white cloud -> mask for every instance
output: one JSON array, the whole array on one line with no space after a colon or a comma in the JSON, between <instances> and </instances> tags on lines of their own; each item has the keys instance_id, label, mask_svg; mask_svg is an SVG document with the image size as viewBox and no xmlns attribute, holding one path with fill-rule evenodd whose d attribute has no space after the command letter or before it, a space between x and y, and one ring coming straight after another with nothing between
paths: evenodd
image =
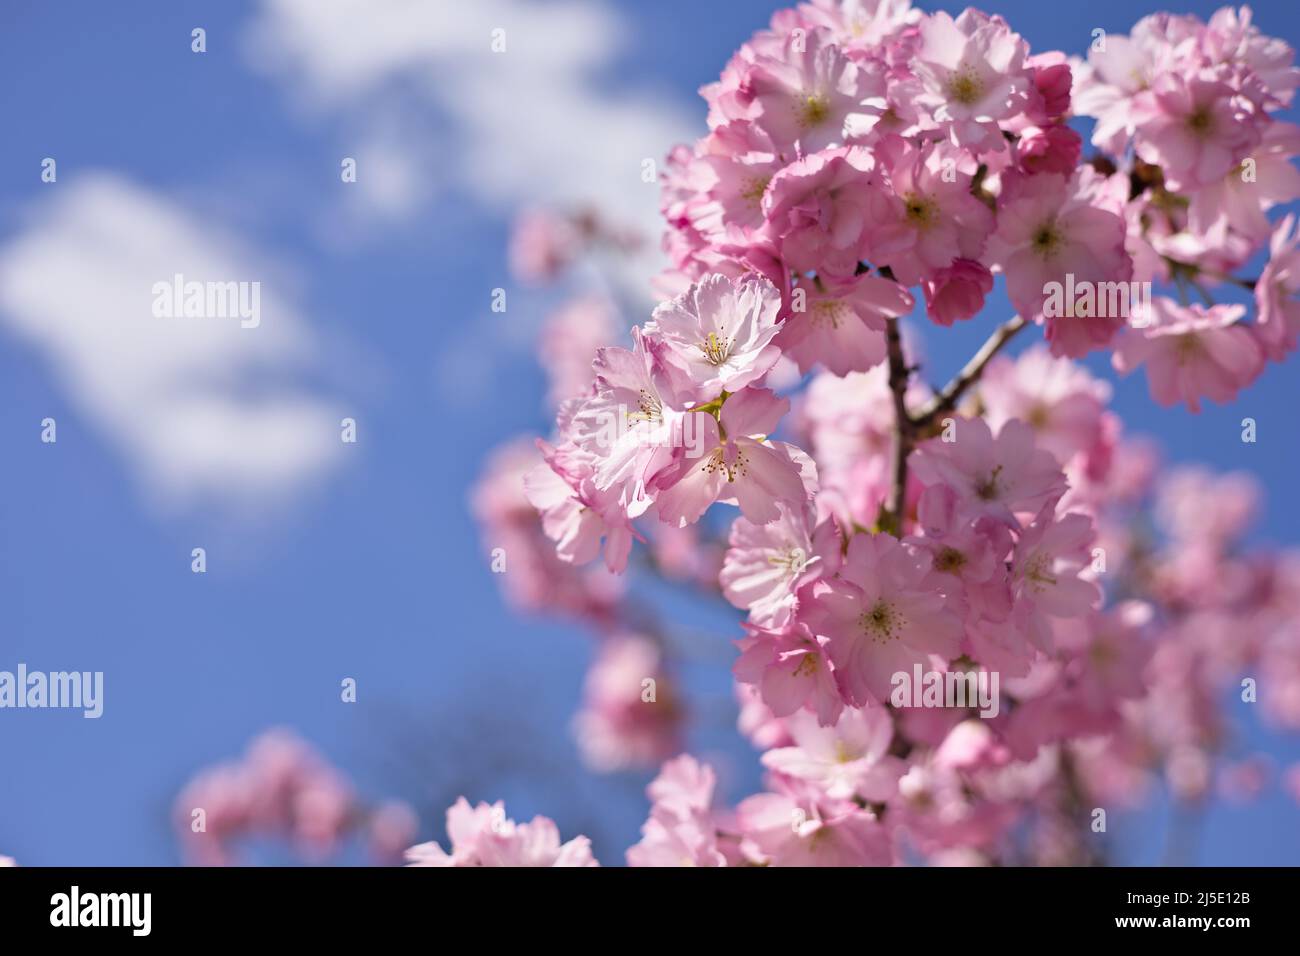
<instances>
[{"instance_id":1,"label":"white cloud","mask_svg":"<svg viewBox=\"0 0 1300 956\"><path fill-rule=\"evenodd\" d=\"M32 210L29 224L0 251L0 321L44 355L83 416L97 423L136 469L155 503L173 506L209 500L251 507L272 506L329 468L341 451L338 410L301 382L318 360L317 336L292 304L287 280L261 252L245 246L169 200L114 175L94 174L49 188L47 197ZM153 285L178 273L202 281L260 281L261 324L242 329L238 318L158 318L153 315Z\"/></svg>"},{"instance_id":2,"label":"white cloud","mask_svg":"<svg viewBox=\"0 0 1300 956\"><path fill-rule=\"evenodd\" d=\"M629 318L645 319L652 301L650 279L663 268L658 183L642 180L643 160L660 163L674 144L696 138L701 119L672 97L613 85L633 40L628 24L601 0L455 0L264 0L247 34L247 53L257 69L282 78L291 97L308 115L328 116L339 124L339 152L358 158L358 181L339 192L339 202L321 211L321 239L334 246L353 243L455 196L507 216L526 204L596 209L617 228L638 230L647 240L636 255L609 258L604 266L612 295L630 304ZM538 322L515 319L488 329L494 346L484 352L483 329L452 331L442 344L434 370L441 400L464 406L483 399L508 355L527 349ZM505 52L492 52L494 30L504 30ZM446 231L450 242L467 226L462 218Z\"/></svg>"},{"instance_id":3,"label":"white cloud","mask_svg":"<svg viewBox=\"0 0 1300 956\"><path fill-rule=\"evenodd\" d=\"M628 28L617 15L595 0L538 3L519 0L332 0L265 0L249 34L249 53L260 69L283 76L301 103L362 126L372 151L405 151L414 158L391 160L396 169L421 168L431 184L419 190L410 180L375 192L376 212L388 216L407 197L411 208L450 178L482 201L507 209L523 202L594 203L622 223L639 227L653 239L659 233L658 186L641 181L642 160L660 162L672 144L695 136L689 114L677 102L655 94L612 89L609 80L629 43ZM493 30L504 29L506 52L492 52ZM642 283L647 282L652 268L641 264ZM359 186L368 171L359 165Z\"/></svg>"}]
</instances>

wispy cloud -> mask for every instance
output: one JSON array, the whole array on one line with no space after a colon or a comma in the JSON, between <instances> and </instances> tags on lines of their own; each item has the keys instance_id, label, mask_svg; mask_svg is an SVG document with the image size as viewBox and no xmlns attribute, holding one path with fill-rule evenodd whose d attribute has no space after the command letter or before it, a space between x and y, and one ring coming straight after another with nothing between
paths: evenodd
<instances>
[{"instance_id":1,"label":"wispy cloud","mask_svg":"<svg viewBox=\"0 0 1300 956\"><path fill-rule=\"evenodd\" d=\"M27 226L0 250L0 321L43 355L83 416L99 425L135 469L155 503L174 506L212 500L242 507L274 506L334 464L341 451L338 408L305 382L319 357L318 338L294 303L289 280L267 257L166 198L116 176L102 173L50 187L48 197L32 208ZM153 314L154 283L170 281L176 273L201 281L260 281L261 324L244 329L237 318L159 318Z\"/></svg>"},{"instance_id":2,"label":"wispy cloud","mask_svg":"<svg viewBox=\"0 0 1300 956\"><path fill-rule=\"evenodd\" d=\"M673 143L692 137L690 116L679 102L653 93L612 87L608 74L630 43L628 25L604 4L590 0L532 3L521 0L475 0L472 4L418 0L265 0L249 32L248 52L260 69L283 76L300 105L337 116L359 128L371 155L389 155L389 166L401 170L402 180L371 192L376 212L389 216L409 198L408 211L448 184L489 203L506 209L522 202L597 203L618 220L658 234L657 186L641 181L643 159L659 162ZM492 52L495 30L504 31L505 52Z\"/></svg>"},{"instance_id":3,"label":"wispy cloud","mask_svg":"<svg viewBox=\"0 0 1300 956\"><path fill-rule=\"evenodd\" d=\"M651 277L661 269L659 186L643 179L643 161L660 163L673 144L695 137L690 111L676 98L610 81L634 39L624 17L599 0L476 0L462 3L445 0L264 0L245 38L248 55L257 69L281 78L291 99L304 114L338 124L340 152L358 159L358 177L323 214L322 237L332 244L351 242L406 219L439 214L439 203L468 201L490 215L509 215L526 203L597 209L619 228L635 229L648 238L639 254L609 262L607 277L624 300L649 306ZM463 405L481 399L507 357L527 349L532 335L507 339L508 330L536 330L538 317L512 313L512 322L492 325L495 348L484 350L482 328L452 333L442 341L434 373L440 400ZM504 41L504 52L493 52L493 40Z\"/></svg>"}]
</instances>

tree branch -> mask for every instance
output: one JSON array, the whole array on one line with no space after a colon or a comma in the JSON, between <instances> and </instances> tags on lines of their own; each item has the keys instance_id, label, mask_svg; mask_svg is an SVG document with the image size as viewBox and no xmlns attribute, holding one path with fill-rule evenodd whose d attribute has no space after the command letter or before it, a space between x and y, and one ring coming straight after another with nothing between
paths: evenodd
<instances>
[{"instance_id":1,"label":"tree branch","mask_svg":"<svg viewBox=\"0 0 1300 956\"><path fill-rule=\"evenodd\" d=\"M893 431L893 478L889 495L878 523L882 530L902 536L902 513L907 480L907 460L913 445L915 432L913 420L907 410L905 398L910 371L903 353L898 320L890 317L887 321L886 337L888 350L889 381L895 412L895 427Z\"/></svg>"},{"instance_id":2,"label":"tree branch","mask_svg":"<svg viewBox=\"0 0 1300 956\"><path fill-rule=\"evenodd\" d=\"M910 421L914 432L921 432L931 427L940 416L955 409L957 404L969 388L978 381L988 363L1027 323L1018 315L998 327L962 370L929 401Z\"/></svg>"}]
</instances>

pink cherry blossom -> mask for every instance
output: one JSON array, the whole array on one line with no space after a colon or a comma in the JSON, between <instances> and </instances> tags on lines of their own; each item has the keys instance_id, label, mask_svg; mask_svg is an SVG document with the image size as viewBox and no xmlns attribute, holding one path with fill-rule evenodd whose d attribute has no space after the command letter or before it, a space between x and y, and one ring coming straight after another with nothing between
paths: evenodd
<instances>
[{"instance_id":1,"label":"pink cherry blossom","mask_svg":"<svg viewBox=\"0 0 1300 956\"><path fill-rule=\"evenodd\" d=\"M998 355L990 362L981 380L980 395L989 427L1000 430L1010 419L1019 419L1033 428L1036 445L1052 452L1063 467L1075 456L1093 448L1102 439L1103 413L1111 397L1109 384L1092 376L1081 366L1068 359L1053 357L1045 347L1037 344L1013 359Z\"/></svg>"},{"instance_id":2,"label":"pink cherry blossom","mask_svg":"<svg viewBox=\"0 0 1300 956\"><path fill-rule=\"evenodd\" d=\"M1052 125L1045 127L1029 127L1021 131L1015 146L1016 157L1021 169L1028 173L1055 173L1068 176L1078 165L1082 150L1082 139L1073 129L1063 125Z\"/></svg>"},{"instance_id":3,"label":"pink cherry blossom","mask_svg":"<svg viewBox=\"0 0 1300 956\"><path fill-rule=\"evenodd\" d=\"M1145 328L1127 330L1114 355L1115 368L1125 375L1144 365L1152 397L1157 403L1167 406L1183 401L1192 412L1199 412L1202 397L1220 403L1229 402L1259 375L1265 363L1264 351L1252 330L1240 324L1246 308L1226 305L1207 308L1198 305L1182 306L1164 297L1158 297L1153 301L1154 321Z\"/></svg>"},{"instance_id":4,"label":"pink cherry blossom","mask_svg":"<svg viewBox=\"0 0 1300 956\"><path fill-rule=\"evenodd\" d=\"M796 712L784 722L794 742L792 746L769 750L762 758L763 765L778 773L810 783L833 799L861 798L870 802L886 802L897 792L897 781L904 771L904 762L887 754L893 734L893 723L884 707L845 709L832 727L821 727L814 714L804 711Z\"/></svg>"},{"instance_id":5,"label":"pink cherry blossom","mask_svg":"<svg viewBox=\"0 0 1300 956\"><path fill-rule=\"evenodd\" d=\"M743 683L738 680L733 686L739 709L736 729L759 750L788 745L792 742L781 718L776 717L763 701L758 688L751 684ZM830 686L833 698L839 698L832 681Z\"/></svg>"},{"instance_id":6,"label":"pink cherry blossom","mask_svg":"<svg viewBox=\"0 0 1300 956\"><path fill-rule=\"evenodd\" d=\"M1011 535L1004 524L985 515L971 520L962 511L957 493L949 486L940 484L926 488L918 501L918 521L925 534L905 538L908 544L930 555L934 575L933 584L951 606L974 619L981 617L1005 620L1011 609L1011 595L1006 578L1006 559L1011 549Z\"/></svg>"},{"instance_id":7,"label":"pink cherry blossom","mask_svg":"<svg viewBox=\"0 0 1300 956\"><path fill-rule=\"evenodd\" d=\"M889 199L876 179L873 155L863 147L849 147L813 153L787 166L773 178L763 198L764 214L786 264L800 271L818 270L839 277L852 276L867 247L870 226Z\"/></svg>"},{"instance_id":8,"label":"pink cherry blossom","mask_svg":"<svg viewBox=\"0 0 1300 956\"><path fill-rule=\"evenodd\" d=\"M1249 528L1259 513L1262 494L1258 481L1247 472L1214 473L1202 467L1182 466L1168 469L1163 476L1156 498L1153 515L1159 528L1181 546L1209 545L1217 552L1238 540Z\"/></svg>"},{"instance_id":9,"label":"pink cherry blossom","mask_svg":"<svg viewBox=\"0 0 1300 956\"><path fill-rule=\"evenodd\" d=\"M1137 152L1143 159L1162 168L1166 182L1174 189L1194 188L1216 182L1229 173L1261 140L1259 121L1252 107L1227 84L1215 78L1168 73L1160 76L1152 87L1134 98L1132 121L1139 131L1136 141Z\"/></svg>"},{"instance_id":10,"label":"pink cherry blossom","mask_svg":"<svg viewBox=\"0 0 1300 956\"><path fill-rule=\"evenodd\" d=\"M925 88L919 103L932 112L934 123L947 134L954 145L982 153L1005 147L997 124L1024 110L1031 78L1025 62L1028 51L1026 43L1001 20L968 8L954 21L947 13L939 12L924 18L919 26L921 40L914 67Z\"/></svg>"},{"instance_id":11,"label":"pink cherry blossom","mask_svg":"<svg viewBox=\"0 0 1300 956\"><path fill-rule=\"evenodd\" d=\"M1292 48L1258 30L1249 9L1145 16L1129 34L1096 38L1085 62L1053 49L1035 54L1005 20L979 12L923 14L904 0L812 0L772 15L704 89L708 131L667 153L660 194L668 268L652 281L661 303L627 349L600 348L598 332L557 320L547 333L547 366L559 404L554 435L535 453L494 466L475 493L487 540L522 554L528 606L575 611L599 642L577 726L582 753L602 769L654 763L677 752L685 707L670 675L684 645L648 633L649 608L566 565L598 556L620 569L643 530L651 541L644 575L724 599L744 614L732 669L739 730L760 750L764 789L727 809L712 769L687 755L669 759L647 791L651 804L631 866L1081 864L1107 858L1110 848L1087 833L1087 807L1136 808L1163 785L1174 801L1208 802L1216 782L1238 797L1258 791L1265 765L1230 753L1239 717L1222 700L1245 675L1260 680L1263 719L1280 728L1300 728L1300 556L1256 545L1247 535L1261 496L1250 477L1167 465L1152 440L1129 431L1106 381L1076 360L1102 350L1122 374L1144 365L1157 403L1227 401L1300 342L1300 240L1294 217L1273 212L1300 197L1300 128L1276 118L1300 86ZM891 706L898 673L999 681L996 712L928 697L921 706ZM972 334L999 273L1021 322L1003 322L945 384L949 337ZM325 837L342 826L348 791L327 785L301 793L305 833ZM497 849L468 805L464 838L429 858L528 860L514 843ZM1075 117L1093 117L1096 154L1084 157ZM604 225L581 233L582 245L619 248ZM544 860L560 853L559 834L547 835ZM714 503L738 506L740 515L706 514ZM920 285L929 321L912 316ZM1235 302L1253 287L1255 315Z\"/></svg>"},{"instance_id":12,"label":"pink cherry blossom","mask_svg":"<svg viewBox=\"0 0 1300 956\"><path fill-rule=\"evenodd\" d=\"M1265 242L1274 229L1265 214L1276 205L1300 198L1300 172L1291 160L1300 153L1300 127L1290 123L1274 122L1264 128L1261 144L1249 155L1250 167L1245 162L1235 166L1219 179L1193 191L1189 197L1187 228L1194 233L1209 234L1225 226L1257 243Z\"/></svg>"},{"instance_id":13,"label":"pink cherry blossom","mask_svg":"<svg viewBox=\"0 0 1300 956\"><path fill-rule=\"evenodd\" d=\"M1147 690L1142 676L1152 654L1151 623L1154 610L1151 605L1138 601L1126 601L1103 613L1072 617L1070 621L1056 621L1054 627L1054 642L1074 656L1070 666L1076 687L1084 697L1085 706L1097 712L1116 701L1140 699Z\"/></svg>"},{"instance_id":14,"label":"pink cherry blossom","mask_svg":"<svg viewBox=\"0 0 1300 956\"><path fill-rule=\"evenodd\" d=\"M512 273L525 281L542 282L554 279L572 262L578 253L581 239L579 232L569 219L545 209L530 209L520 214L515 222L510 245L510 258Z\"/></svg>"},{"instance_id":15,"label":"pink cherry blossom","mask_svg":"<svg viewBox=\"0 0 1300 956\"><path fill-rule=\"evenodd\" d=\"M584 762L596 772L607 772L641 766L656 766L679 748L683 713L660 646L651 638L639 634L621 633L603 639L585 680L583 709L575 716L573 727Z\"/></svg>"},{"instance_id":16,"label":"pink cherry blossom","mask_svg":"<svg viewBox=\"0 0 1300 956\"><path fill-rule=\"evenodd\" d=\"M829 374L817 375L810 383L800 410L807 434L806 444L818 464L819 486L824 497L833 491L842 498L843 508L836 511L846 522L857 520L866 527L874 523L890 482L891 433L894 412L887 367L880 364L867 373L852 373L842 378ZM917 406L928 397L923 385L915 382L908 390L908 401Z\"/></svg>"},{"instance_id":17,"label":"pink cherry blossom","mask_svg":"<svg viewBox=\"0 0 1300 956\"><path fill-rule=\"evenodd\" d=\"M528 823L518 824L506 817L503 803L470 805L462 796L447 812L447 830L452 849L448 853L436 842L418 844L407 849L407 859L410 866L451 867L590 867L599 865L591 853L589 840L582 835L562 844L556 824L546 817L538 816Z\"/></svg>"},{"instance_id":18,"label":"pink cherry blossom","mask_svg":"<svg viewBox=\"0 0 1300 956\"><path fill-rule=\"evenodd\" d=\"M971 193L971 182L978 165L972 157L946 143L931 144L918 149L899 137L892 137L877 148L893 193L890 204L877 206L869 237L869 254L873 260L889 266L900 282L909 287L950 266L958 259L977 260L983 252L985 240L993 228L994 218L988 207Z\"/></svg>"},{"instance_id":19,"label":"pink cherry blossom","mask_svg":"<svg viewBox=\"0 0 1300 956\"><path fill-rule=\"evenodd\" d=\"M715 397L722 391L737 391L761 378L775 363L781 352L771 342L782 326L780 293L767 280L755 278L734 283L724 275L714 274L705 277L680 296L655 308L651 323L646 326L646 336L665 342L664 358L687 373L692 383L707 397Z\"/></svg>"},{"instance_id":20,"label":"pink cherry blossom","mask_svg":"<svg viewBox=\"0 0 1300 956\"><path fill-rule=\"evenodd\" d=\"M1036 446L1032 428L1016 418L1005 422L995 437L984 419L954 419L952 442L941 437L927 441L914 453L913 468L922 482L928 485L943 484L955 490L962 510L971 517L986 515L1015 527L1017 513L1036 513L1043 504L1060 496L1066 490L1064 476L1054 456L1045 449Z\"/></svg>"},{"instance_id":21,"label":"pink cherry blossom","mask_svg":"<svg viewBox=\"0 0 1300 956\"><path fill-rule=\"evenodd\" d=\"M1256 284L1255 299L1258 312L1257 327L1259 341L1269 359L1279 362L1295 350L1300 334L1300 257L1300 231L1295 230L1296 216L1288 215L1278 222L1269 241L1270 257Z\"/></svg>"},{"instance_id":22,"label":"pink cherry blossom","mask_svg":"<svg viewBox=\"0 0 1300 956\"><path fill-rule=\"evenodd\" d=\"M1073 82L1073 71L1065 56L1057 51L1031 56L1027 62L1033 69L1033 80L1028 94L1030 102L1027 112L1032 121L1037 124L1062 119L1070 111Z\"/></svg>"},{"instance_id":23,"label":"pink cherry blossom","mask_svg":"<svg viewBox=\"0 0 1300 956\"><path fill-rule=\"evenodd\" d=\"M499 548L509 555L509 575L503 575L506 596L513 604L524 609L557 611L595 620L608 619L624 588L621 579L604 568L580 569L557 553L554 540L545 533L537 508L529 499L526 487L528 473L544 460L535 439L520 438L500 446L489 457L471 495L472 511L481 525L484 550L490 554ZM563 503L562 489L553 488L557 502ZM562 517L560 528L569 529Z\"/></svg>"},{"instance_id":24,"label":"pink cherry blossom","mask_svg":"<svg viewBox=\"0 0 1300 956\"><path fill-rule=\"evenodd\" d=\"M892 863L892 850L888 834L871 813L847 801L822 803L785 794L769 793L746 798L737 808L737 821L744 835L743 847L754 862L772 866L884 866Z\"/></svg>"},{"instance_id":25,"label":"pink cherry blossom","mask_svg":"<svg viewBox=\"0 0 1300 956\"><path fill-rule=\"evenodd\" d=\"M792 311L776 343L805 373L819 362L834 374L842 376L855 371L865 371L886 359L885 320L909 314L915 304L913 298L900 284L892 280L864 274L850 279L820 281L799 286L796 294L804 294L803 309Z\"/></svg>"},{"instance_id":26,"label":"pink cherry blossom","mask_svg":"<svg viewBox=\"0 0 1300 956\"><path fill-rule=\"evenodd\" d=\"M604 541L606 564L610 571L620 572L625 568L632 543L633 534L623 506L598 492L593 485L590 465L575 446L566 446L556 449L541 443L544 460L525 475L524 486L530 502L538 509L544 533L555 543L556 553L563 561L583 565L597 557Z\"/></svg>"},{"instance_id":27,"label":"pink cherry blossom","mask_svg":"<svg viewBox=\"0 0 1300 956\"><path fill-rule=\"evenodd\" d=\"M943 605L929 581L930 561L887 534L856 534L852 539L839 574L833 579L814 583L811 603L802 614L813 631L825 637L838 682L846 701L857 707L888 699L893 673L911 673L914 663L927 667L929 653L951 658L960 654L961 623L958 617Z\"/></svg>"},{"instance_id":28,"label":"pink cherry blossom","mask_svg":"<svg viewBox=\"0 0 1300 956\"><path fill-rule=\"evenodd\" d=\"M943 326L951 326L954 322L974 317L982 308L986 297L992 290L995 281L988 268L978 262L968 259L960 258L953 261L949 266L934 272L923 284L927 315L934 321Z\"/></svg>"},{"instance_id":29,"label":"pink cherry blossom","mask_svg":"<svg viewBox=\"0 0 1300 956\"><path fill-rule=\"evenodd\" d=\"M1044 508L1018 539L1012 564L1012 580L1013 592L1027 619L1025 626L1040 647L1048 644L1046 617L1078 617L1100 604L1101 592L1096 583L1082 575L1093 559L1089 550L1095 535L1093 524L1087 516L1073 513L1056 517L1050 505Z\"/></svg>"},{"instance_id":30,"label":"pink cherry blossom","mask_svg":"<svg viewBox=\"0 0 1300 956\"><path fill-rule=\"evenodd\" d=\"M260 838L284 840L309 862L321 862L339 849L345 840L369 832L368 845L381 862L391 862L394 853L388 841L372 839L377 829L386 830L395 839L409 834L413 813L406 805L391 801L373 810L362 802L345 776L293 732L275 728L258 735L240 760L205 768L186 784L173 805L176 827L185 842L185 855L197 865L231 865L239 862L240 844ZM203 810L203 829L194 829L195 809Z\"/></svg>"},{"instance_id":31,"label":"pink cherry blossom","mask_svg":"<svg viewBox=\"0 0 1300 956\"><path fill-rule=\"evenodd\" d=\"M756 230L763 225L762 199L772 178L784 165L767 135L751 121L737 121L714 130L701 146L702 153L689 166L689 183L699 197L690 203L688 215L690 223L701 235L719 240L725 238L729 229Z\"/></svg>"},{"instance_id":32,"label":"pink cherry blossom","mask_svg":"<svg viewBox=\"0 0 1300 956\"><path fill-rule=\"evenodd\" d=\"M686 454L698 457L704 449L699 444L706 415L689 410L693 393L683 374L661 359L662 347L634 328L634 350L614 348L598 349L593 366L597 379L590 395L560 410L563 432L571 440L561 447L563 454L550 463L583 498L583 504L608 515L611 506L634 518L644 513L654 501L651 486L654 476ZM578 487L579 483L589 479L591 492Z\"/></svg>"},{"instance_id":33,"label":"pink cherry blossom","mask_svg":"<svg viewBox=\"0 0 1300 956\"><path fill-rule=\"evenodd\" d=\"M1014 819L1013 811L1006 804L986 799L971 788L967 776L956 768L936 765L932 760L913 764L899 782L900 800L889 809L900 818L900 824L908 839L924 853L935 854L957 846L980 848L989 846L1002 834ZM953 732L961 732L959 723Z\"/></svg>"},{"instance_id":34,"label":"pink cherry blossom","mask_svg":"<svg viewBox=\"0 0 1300 956\"><path fill-rule=\"evenodd\" d=\"M1086 64L1076 65L1074 108L1078 114L1097 118L1092 140L1093 144L1113 155L1122 155L1136 127L1135 100L1149 89L1154 80L1174 64L1176 45L1194 36L1195 26L1186 18L1176 18L1166 14L1157 14L1140 19L1129 35L1107 34L1104 43L1090 46Z\"/></svg>"},{"instance_id":35,"label":"pink cherry blossom","mask_svg":"<svg viewBox=\"0 0 1300 956\"><path fill-rule=\"evenodd\" d=\"M627 864L634 867L725 866L728 860L719 848L718 827L711 809L716 781L713 769L688 755L682 755L664 764L660 773L646 789L652 803L650 814L642 829L642 840L627 851Z\"/></svg>"},{"instance_id":36,"label":"pink cherry blossom","mask_svg":"<svg viewBox=\"0 0 1300 956\"><path fill-rule=\"evenodd\" d=\"M728 398L723 405L718 421L704 417L702 429L704 455L697 459L685 459L658 479L658 509L661 520L680 525L694 523L713 502L720 501L737 504L746 518L761 525L780 517L779 502L801 507L812 491L806 484L799 451L789 444L766 440L790 404L767 390L750 388ZM815 472L808 477L815 483Z\"/></svg>"},{"instance_id":37,"label":"pink cherry blossom","mask_svg":"<svg viewBox=\"0 0 1300 956\"><path fill-rule=\"evenodd\" d=\"M820 723L827 726L834 723L844 706L827 650L826 642L818 638L803 624L795 622L779 630L767 630L746 624L745 628L748 636L737 642L742 653L733 668L737 681L755 687L761 701L776 718L785 718L805 707L817 715Z\"/></svg>"},{"instance_id":38,"label":"pink cherry blossom","mask_svg":"<svg viewBox=\"0 0 1300 956\"><path fill-rule=\"evenodd\" d=\"M999 204L997 232L990 238L988 254L1007 276L1008 295L1022 318L1037 320L1044 318L1044 305L1049 295L1049 283L1066 283L1069 276L1076 283L1111 283L1129 280L1133 266L1124 248L1125 226L1122 217L1094 203L1091 193L1093 181L1078 171L1070 178L1046 173L1023 180L1016 191ZM1109 342L1124 323L1125 315L1075 316L1068 314L1047 318L1047 338L1054 354L1078 357Z\"/></svg>"},{"instance_id":39,"label":"pink cherry blossom","mask_svg":"<svg viewBox=\"0 0 1300 956\"><path fill-rule=\"evenodd\" d=\"M1219 8L1210 18L1199 38L1198 51L1210 64L1232 66L1245 71L1253 82L1249 89L1256 103L1267 110L1291 105L1295 89L1300 85L1300 71L1294 64L1294 51L1288 44L1265 35L1252 22L1253 14L1249 6L1235 7Z\"/></svg>"},{"instance_id":40,"label":"pink cherry blossom","mask_svg":"<svg viewBox=\"0 0 1300 956\"><path fill-rule=\"evenodd\" d=\"M911 6L910 0L813 0L798 7L802 17L810 23L828 28L838 44L852 52L859 50L873 52L885 43L919 21L924 14Z\"/></svg>"},{"instance_id":41,"label":"pink cherry blossom","mask_svg":"<svg viewBox=\"0 0 1300 956\"><path fill-rule=\"evenodd\" d=\"M594 377L591 360L597 349L613 338L616 327L613 305L604 297L588 295L572 300L548 317L542 329L537 352L550 382L549 397L552 404L557 406L566 400L585 395Z\"/></svg>"},{"instance_id":42,"label":"pink cherry blossom","mask_svg":"<svg viewBox=\"0 0 1300 956\"><path fill-rule=\"evenodd\" d=\"M810 505L794 506L778 503L780 516L773 522L757 525L742 516L732 524L729 545L719 579L724 594L732 604L749 612L749 620L757 626L780 629L788 624L797 605L796 594L802 586L821 576L834 573L839 564L841 539L834 521L829 519L814 526L815 516Z\"/></svg>"},{"instance_id":43,"label":"pink cherry blossom","mask_svg":"<svg viewBox=\"0 0 1300 956\"><path fill-rule=\"evenodd\" d=\"M747 86L753 101L753 121L788 159L811 154L831 146L843 145L868 134L883 110L884 77L873 65L849 59L821 30L810 30L788 36L778 54L759 54L749 72Z\"/></svg>"}]
</instances>

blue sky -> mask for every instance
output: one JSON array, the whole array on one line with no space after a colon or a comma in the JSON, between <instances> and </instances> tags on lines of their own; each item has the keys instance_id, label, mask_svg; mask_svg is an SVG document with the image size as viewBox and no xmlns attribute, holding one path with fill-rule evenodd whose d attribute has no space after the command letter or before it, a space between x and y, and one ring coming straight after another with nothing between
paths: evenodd
<instances>
[{"instance_id":1,"label":"blue sky","mask_svg":"<svg viewBox=\"0 0 1300 956\"><path fill-rule=\"evenodd\" d=\"M351 774L365 796L406 798L423 812L423 836L441 835L441 812L456 795L505 800L512 816L553 815L565 833L589 832L602 863L618 863L645 815L644 774L595 777L581 770L568 730L592 645L575 627L512 613L500 599L465 500L486 453L508 437L547 431L543 379L530 349L537 323L563 292L515 287L506 272L509 215L523 202L579 199L588 188L627 219L654 226L654 187L640 186L636 162L704 129L698 89L775 7L763 2L660 2L427 4L425 16L442 24L411 40L348 24L346 3L163 3L54 5L18 0L0 11L0 111L7 129L0 167L0 669L103 670L106 686L102 719L55 711L0 711L0 852L30 864L164 864L180 861L167 818L172 796L198 767L236 756L260 729L290 725ZM1258 542L1300 544L1300 504L1290 494L1298 460L1294 372L1275 365L1233 406L1192 415L1151 405L1141 379L1118 382L1115 403L1131 431L1157 435L1171 458L1252 471L1269 494ZM701 644L685 675L698 721L691 749L718 762L730 800L758 788L757 757L735 732L728 673L735 615L667 591L660 602ZM172 261L262 281L269 297L262 329L205 328L194 346L157 341L126 276L170 276ZM1199 862L1282 863L1300 860L1297 808L1275 789L1248 809L1217 808L1206 822ZM1161 4L1102 0L1087 4L996 3L1035 49L1083 50L1095 27L1121 31ZM1009 307L999 293L984 319L925 341L935 380L958 366ZM1121 859L1154 862L1165 823L1159 808L1120 823ZM1256 7L1264 31L1300 42L1300 11L1286 3ZM1244 713L1249 742L1293 763L1300 745L1268 734ZM509 52L490 61L478 39L498 22L508 27ZM1257 445L1237 439L1244 414L1260 422ZM336 441L340 417L356 418L357 444ZM358 184L340 183L339 162L358 158ZM341 678L358 680L357 704L339 702ZM509 291L506 315L488 310L492 288ZM190 573L193 547L208 551L207 574ZM44 417L58 421L58 443L39 442ZM191 53L190 30L207 30L207 53ZM57 159L58 182L39 181L44 157ZM1179 8L1207 15L1216 5L1198 1Z\"/></svg>"}]
</instances>

